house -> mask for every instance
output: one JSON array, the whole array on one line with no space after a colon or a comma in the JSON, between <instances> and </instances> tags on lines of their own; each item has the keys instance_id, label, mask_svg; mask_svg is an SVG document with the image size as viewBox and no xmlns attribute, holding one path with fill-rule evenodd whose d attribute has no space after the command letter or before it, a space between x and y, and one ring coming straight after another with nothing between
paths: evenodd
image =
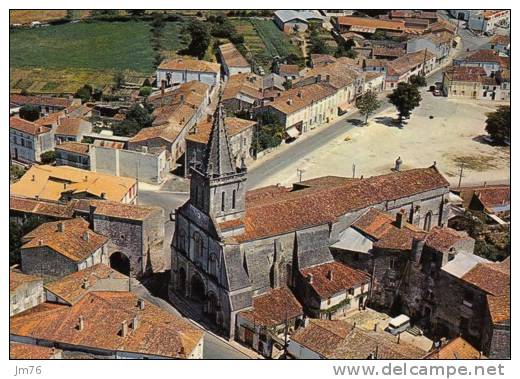
<instances>
[{"instance_id":1,"label":"house","mask_svg":"<svg viewBox=\"0 0 520 379\"><path fill-rule=\"evenodd\" d=\"M10 186L11 195L39 200L40 199L56 201L61 200L80 199L104 199L119 202L132 204L136 202L137 195L137 182L134 178L120 177L93 172L67 166L57 166L41 165L39 166L32 166L19 181Z\"/></svg>"},{"instance_id":2,"label":"house","mask_svg":"<svg viewBox=\"0 0 520 379\"><path fill-rule=\"evenodd\" d=\"M426 217L431 220L431 225L446 225L451 207L448 199L449 184L435 166L397 172L366 178L323 177L296 183L291 188L275 185L247 191L247 168L244 164L236 165L232 157L221 107L218 107L206 151L202 161L191 165L190 199L175 211L175 230L172 242L170 295L173 300L177 297L202 304L207 315L231 339L235 339L237 313L254 308L254 298L279 287L294 288L300 270L333 261L330 249L340 238L340 234L372 206L391 214L400 213L401 208L408 216L412 224L420 225ZM298 98L297 93L324 84L314 84L286 92L294 94L298 100L297 106L304 108L310 104L308 91Z\"/></svg>"},{"instance_id":3,"label":"house","mask_svg":"<svg viewBox=\"0 0 520 379\"><path fill-rule=\"evenodd\" d=\"M92 132L92 124L89 122L77 117L59 117L57 120L57 126L54 131L56 143L57 144L64 142L81 142L85 134Z\"/></svg>"},{"instance_id":4,"label":"house","mask_svg":"<svg viewBox=\"0 0 520 379\"><path fill-rule=\"evenodd\" d=\"M481 50L471 51L467 52L465 55L453 59L454 66L473 67L483 67L488 77L504 68L509 68L509 64L508 60L501 57L499 55L495 50L485 49L479 49Z\"/></svg>"},{"instance_id":5,"label":"house","mask_svg":"<svg viewBox=\"0 0 520 379\"><path fill-rule=\"evenodd\" d=\"M453 37L450 33L446 32L442 32L434 34L432 33L421 35L408 40L406 44L406 53L412 53L426 49L431 53L435 55L438 63L444 62L449 55L452 47L453 41Z\"/></svg>"},{"instance_id":6,"label":"house","mask_svg":"<svg viewBox=\"0 0 520 379\"><path fill-rule=\"evenodd\" d=\"M359 34L364 37L371 37L374 33L379 32L387 33L390 35L400 35L407 30L404 21L400 20L387 20L350 16L338 16L336 27L339 33L353 32Z\"/></svg>"},{"instance_id":7,"label":"house","mask_svg":"<svg viewBox=\"0 0 520 379\"><path fill-rule=\"evenodd\" d=\"M260 111L269 112L278 119L280 123L285 129L289 137L294 138L318 126L331 121L338 116L338 108L339 104L336 98L336 90L329 84L325 82L321 82L290 89L282 93L271 102L262 107Z\"/></svg>"},{"instance_id":8,"label":"house","mask_svg":"<svg viewBox=\"0 0 520 379\"><path fill-rule=\"evenodd\" d=\"M455 66L447 69L443 74L443 78L442 85L445 96L480 100L503 101L508 101L510 98L510 85L509 70L500 71L493 77L489 77L483 67L479 66Z\"/></svg>"},{"instance_id":9,"label":"house","mask_svg":"<svg viewBox=\"0 0 520 379\"><path fill-rule=\"evenodd\" d=\"M169 60L164 60L158 67L156 73L157 87L170 87L192 81L196 81L204 83L211 87L218 85L220 81L220 64L201 60L185 58L176 58Z\"/></svg>"},{"instance_id":10,"label":"house","mask_svg":"<svg viewBox=\"0 0 520 379\"><path fill-rule=\"evenodd\" d=\"M501 218L502 219L509 219L510 215L511 197L510 186L506 185L501 185L497 186L491 186L472 188L466 188L461 191L461 197L466 201L469 197L469 202L467 208L485 213L489 215L493 215Z\"/></svg>"},{"instance_id":11,"label":"house","mask_svg":"<svg viewBox=\"0 0 520 379\"><path fill-rule=\"evenodd\" d=\"M385 74L381 72L366 72L365 75L365 81L363 89L363 92L372 91L377 92L375 93L380 92L384 90L385 80Z\"/></svg>"},{"instance_id":12,"label":"house","mask_svg":"<svg viewBox=\"0 0 520 379\"><path fill-rule=\"evenodd\" d=\"M403 82L408 82L413 75L426 75L432 71L437 65L437 57L426 49L412 53L408 53L394 60L387 63L386 67L385 90L391 90L397 87L397 84Z\"/></svg>"},{"instance_id":13,"label":"house","mask_svg":"<svg viewBox=\"0 0 520 379\"><path fill-rule=\"evenodd\" d=\"M333 320L343 317L347 313L356 311L364 307L370 290L370 277L366 273L352 268L342 263L333 261L309 267L300 270L296 287L296 291L300 293L300 298L306 310L306 314L314 318Z\"/></svg>"},{"instance_id":14,"label":"house","mask_svg":"<svg viewBox=\"0 0 520 379\"><path fill-rule=\"evenodd\" d=\"M468 10L451 9L447 11L450 13L449 14L456 19L459 20L469 21L470 18L477 15L482 12L479 10L472 9L474 10Z\"/></svg>"},{"instance_id":15,"label":"house","mask_svg":"<svg viewBox=\"0 0 520 379\"><path fill-rule=\"evenodd\" d=\"M331 320L309 319L308 324L294 333L289 344L288 352L294 359L356 359L360 360L373 359L423 359L427 352L405 341L400 341L400 336L394 336L386 332L364 330L346 321L340 320Z\"/></svg>"},{"instance_id":16,"label":"house","mask_svg":"<svg viewBox=\"0 0 520 379\"><path fill-rule=\"evenodd\" d=\"M307 30L310 23L315 22L323 26L327 18L315 10L278 10L274 12L274 23L283 31L287 33L299 32L303 32Z\"/></svg>"},{"instance_id":17,"label":"house","mask_svg":"<svg viewBox=\"0 0 520 379\"><path fill-rule=\"evenodd\" d=\"M486 359L482 352L478 350L466 341L460 336L446 342L441 342L441 346L437 348L426 356L425 359L440 359L444 360L451 359L467 359L471 360L480 359Z\"/></svg>"},{"instance_id":18,"label":"house","mask_svg":"<svg viewBox=\"0 0 520 379\"><path fill-rule=\"evenodd\" d=\"M233 117L224 117L224 123L231 151L230 152L236 164L240 165L242 159L246 161L254 156L252 149L253 135L257 122ZM210 134L213 128L213 119L208 115L208 120L204 122L199 123L186 138L186 160L185 167L189 167L195 162L201 162L203 158L208 143L211 139Z\"/></svg>"},{"instance_id":19,"label":"house","mask_svg":"<svg viewBox=\"0 0 520 379\"><path fill-rule=\"evenodd\" d=\"M185 150L185 137L195 124L197 124L202 118L206 117L206 108L210 102L210 85L194 81L190 81L168 91L162 90L158 93L152 95L147 99L155 108L152 114L154 120L151 127L141 129L138 133L129 140L128 145L129 150L142 151L144 145L150 150L153 148L161 148L166 149L171 158L171 167L175 166L175 163L182 163Z\"/></svg>"},{"instance_id":20,"label":"house","mask_svg":"<svg viewBox=\"0 0 520 379\"><path fill-rule=\"evenodd\" d=\"M36 163L41 161L41 154L50 151L54 148L54 134L51 128L41 126L29 121L14 116L9 118L9 134L10 158L16 161L28 164Z\"/></svg>"},{"instance_id":21,"label":"house","mask_svg":"<svg viewBox=\"0 0 520 379\"><path fill-rule=\"evenodd\" d=\"M37 360L58 359L62 359L62 350L52 347L48 347L42 346L23 343L18 343L10 342L9 347L9 358L12 360Z\"/></svg>"},{"instance_id":22,"label":"house","mask_svg":"<svg viewBox=\"0 0 520 379\"><path fill-rule=\"evenodd\" d=\"M226 110L234 112L241 111L248 111L263 104L264 94L263 78L253 73L244 73L242 74L231 75L226 83L221 99L222 104Z\"/></svg>"},{"instance_id":23,"label":"house","mask_svg":"<svg viewBox=\"0 0 520 379\"><path fill-rule=\"evenodd\" d=\"M55 145L56 159L56 165L61 166L63 165L66 166L74 167L85 170L91 170L91 164L90 149L91 145L85 143L75 142L64 142L56 146Z\"/></svg>"},{"instance_id":24,"label":"house","mask_svg":"<svg viewBox=\"0 0 520 379\"><path fill-rule=\"evenodd\" d=\"M300 77L300 71L298 65L290 64L280 64L278 67L277 74L279 75L287 81L292 80L294 80Z\"/></svg>"},{"instance_id":25,"label":"house","mask_svg":"<svg viewBox=\"0 0 520 379\"><path fill-rule=\"evenodd\" d=\"M60 277L92 266L99 263L108 263L107 239L108 238L89 229L89 222L81 218L45 223L23 236L21 251L21 263L23 273L48 277Z\"/></svg>"},{"instance_id":26,"label":"house","mask_svg":"<svg viewBox=\"0 0 520 379\"><path fill-rule=\"evenodd\" d=\"M367 59L363 60L363 69L365 72L374 73L383 73L385 77L386 75L387 61L379 59Z\"/></svg>"},{"instance_id":27,"label":"house","mask_svg":"<svg viewBox=\"0 0 520 379\"><path fill-rule=\"evenodd\" d=\"M203 351L203 332L186 321L144 300L129 292L98 291L89 293L76 303L72 305L47 302L36 307L29 312L23 312L10 318L10 341L57 348L67 351L84 352L93 358L116 359L201 359Z\"/></svg>"},{"instance_id":28,"label":"house","mask_svg":"<svg viewBox=\"0 0 520 379\"><path fill-rule=\"evenodd\" d=\"M125 292L129 291L129 277L102 263L99 263L92 266L51 281L46 283L44 287L45 295L45 301L58 304L73 305L79 302L83 297L89 293L99 291Z\"/></svg>"},{"instance_id":29,"label":"house","mask_svg":"<svg viewBox=\"0 0 520 379\"><path fill-rule=\"evenodd\" d=\"M45 116L45 115L61 111L69 107L74 106L81 105L81 99L65 98L46 96L21 95L19 94L11 94L9 100L10 108L19 107L26 105L34 106L38 108L40 112L40 116Z\"/></svg>"},{"instance_id":30,"label":"house","mask_svg":"<svg viewBox=\"0 0 520 379\"><path fill-rule=\"evenodd\" d=\"M251 73L251 66L238 50L232 43L228 43L219 46L218 50L222 67L224 74L228 77L232 75L244 73Z\"/></svg>"},{"instance_id":31,"label":"house","mask_svg":"<svg viewBox=\"0 0 520 379\"><path fill-rule=\"evenodd\" d=\"M499 53L499 55L509 56L510 54L510 36L500 35L494 35L486 46L486 48L493 50L494 50Z\"/></svg>"},{"instance_id":32,"label":"house","mask_svg":"<svg viewBox=\"0 0 520 379\"><path fill-rule=\"evenodd\" d=\"M386 46L382 45L373 45L371 52L371 56L370 58L374 59L389 60L393 60L406 54L406 50L399 46L393 47Z\"/></svg>"},{"instance_id":33,"label":"house","mask_svg":"<svg viewBox=\"0 0 520 379\"><path fill-rule=\"evenodd\" d=\"M13 269L9 269L9 296L10 300L9 309L10 317L33 307L45 301L45 297L43 289L43 279L38 276L28 275Z\"/></svg>"},{"instance_id":34,"label":"house","mask_svg":"<svg viewBox=\"0 0 520 379\"><path fill-rule=\"evenodd\" d=\"M276 352L280 352L284 347L286 339L285 334L291 334L299 326L303 323L303 309L301 305L288 288L280 287L269 291L253 299L252 309L239 312L237 316L237 340L250 347L264 356L270 358L277 355Z\"/></svg>"},{"instance_id":35,"label":"house","mask_svg":"<svg viewBox=\"0 0 520 379\"><path fill-rule=\"evenodd\" d=\"M476 32L486 33L493 33L498 26L507 27L510 25L510 11L506 9L504 10L484 10L480 13L475 14L471 15L468 21L468 28Z\"/></svg>"}]
</instances>

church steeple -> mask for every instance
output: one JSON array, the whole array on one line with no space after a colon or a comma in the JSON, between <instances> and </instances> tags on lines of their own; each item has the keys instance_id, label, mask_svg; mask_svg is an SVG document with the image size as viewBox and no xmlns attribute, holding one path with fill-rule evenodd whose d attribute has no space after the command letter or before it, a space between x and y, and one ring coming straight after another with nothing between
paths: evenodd
<instances>
[{"instance_id":1,"label":"church steeple","mask_svg":"<svg viewBox=\"0 0 520 379\"><path fill-rule=\"evenodd\" d=\"M235 173L236 171L235 163L232 157L230 149L229 142L225 125L225 115L220 102L219 103L213 117L213 123L205 153L202 170L207 176L212 177Z\"/></svg>"},{"instance_id":2,"label":"church steeple","mask_svg":"<svg viewBox=\"0 0 520 379\"><path fill-rule=\"evenodd\" d=\"M190 198L190 203L219 222L239 218L243 216L245 209L245 185L247 170L243 161L238 168L234 160L227 133L226 120L223 108L220 101L214 113L212 126L202 162L196 163L191 167Z\"/></svg>"}]
</instances>

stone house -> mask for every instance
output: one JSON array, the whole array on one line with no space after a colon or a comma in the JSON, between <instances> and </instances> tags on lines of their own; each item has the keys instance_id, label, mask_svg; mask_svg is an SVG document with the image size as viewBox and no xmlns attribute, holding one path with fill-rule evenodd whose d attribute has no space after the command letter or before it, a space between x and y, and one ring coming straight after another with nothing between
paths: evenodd
<instances>
[{"instance_id":1,"label":"stone house","mask_svg":"<svg viewBox=\"0 0 520 379\"><path fill-rule=\"evenodd\" d=\"M510 36L500 35L494 35L486 46L486 48L493 50L494 50L499 53L499 55L509 56L510 54Z\"/></svg>"},{"instance_id":2,"label":"stone house","mask_svg":"<svg viewBox=\"0 0 520 379\"><path fill-rule=\"evenodd\" d=\"M339 262L333 261L301 269L296 281L295 290L298 294L306 310L306 314L314 318L327 319L331 320L343 317L348 313L358 310L364 307L369 293L371 281L369 275L361 271L349 267Z\"/></svg>"},{"instance_id":3,"label":"stone house","mask_svg":"<svg viewBox=\"0 0 520 379\"><path fill-rule=\"evenodd\" d=\"M492 77L487 76L485 69L483 67L467 66L455 66L449 68L444 72L442 85L445 96L452 97L481 100L502 101L506 101L510 99L510 85L509 70L499 71Z\"/></svg>"},{"instance_id":4,"label":"stone house","mask_svg":"<svg viewBox=\"0 0 520 379\"><path fill-rule=\"evenodd\" d=\"M204 159L191 167L190 199L175 211L175 230L172 244L171 297L180 296L199 305L229 338L235 338L237 313L252 308L254 298L278 287L294 287L299 270L333 261L329 247L339 241L341 233L372 206L395 215L403 208L413 224L418 224L429 218L432 225L444 225L447 221L450 205L448 200L449 184L434 167L404 171L363 179L331 177L319 178L295 184L292 188L271 186L246 192L247 169L244 165L236 166L230 153L229 141L224 123L222 105L217 108Z\"/></svg>"},{"instance_id":5,"label":"stone house","mask_svg":"<svg viewBox=\"0 0 520 379\"><path fill-rule=\"evenodd\" d=\"M24 273L46 277L60 277L92 266L99 263L108 263L107 237L97 233L89 229L89 223L81 217L68 220L44 223L23 237L21 251L21 266Z\"/></svg>"},{"instance_id":6,"label":"stone house","mask_svg":"<svg viewBox=\"0 0 520 379\"><path fill-rule=\"evenodd\" d=\"M262 77L252 73L245 73L243 74L239 74L231 75L228 79L222 94L221 102L225 109L232 112L243 111L248 111L263 104L264 94L264 90Z\"/></svg>"},{"instance_id":7,"label":"stone house","mask_svg":"<svg viewBox=\"0 0 520 379\"><path fill-rule=\"evenodd\" d=\"M177 58L170 60L164 60L158 67L156 73L157 87L171 87L180 84L192 81L196 81L204 83L211 87L219 85L220 79L220 72L221 68L220 64L202 60L183 58Z\"/></svg>"},{"instance_id":8,"label":"stone house","mask_svg":"<svg viewBox=\"0 0 520 379\"><path fill-rule=\"evenodd\" d=\"M438 64L442 63L449 56L453 43L453 35L447 32L442 32L438 33L431 33L412 38L406 42L406 53L412 53L426 49L431 53L435 55Z\"/></svg>"},{"instance_id":9,"label":"stone house","mask_svg":"<svg viewBox=\"0 0 520 379\"><path fill-rule=\"evenodd\" d=\"M85 134L92 132L92 124L87 121L77 117L59 117L57 120L56 127L54 132L55 136L56 144L59 144L63 142L81 142Z\"/></svg>"},{"instance_id":10,"label":"stone house","mask_svg":"<svg viewBox=\"0 0 520 379\"><path fill-rule=\"evenodd\" d=\"M232 75L244 73L251 73L251 66L238 50L232 43L226 43L218 47L218 52L222 66L223 71L225 76L229 77Z\"/></svg>"},{"instance_id":11,"label":"stone house","mask_svg":"<svg viewBox=\"0 0 520 379\"><path fill-rule=\"evenodd\" d=\"M298 65L290 64L279 64L276 73L287 81L292 81L300 77L300 70Z\"/></svg>"},{"instance_id":12,"label":"stone house","mask_svg":"<svg viewBox=\"0 0 520 379\"><path fill-rule=\"evenodd\" d=\"M484 10L480 12L472 14L469 18L468 23L468 28L476 32L486 33L490 33L494 32L497 26L510 26L510 11L506 9L501 10Z\"/></svg>"},{"instance_id":13,"label":"stone house","mask_svg":"<svg viewBox=\"0 0 520 379\"><path fill-rule=\"evenodd\" d=\"M90 145L85 143L75 142L64 142L55 146L56 158L56 165L61 166L61 165L79 168L85 170L90 170L91 168Z\"/></svg>"},{"instance_id":14,"label":"stone house","mask_svg":"<svg viewBox=\"0 0 520 379\"><path fill-rule=\"evenodd\" d=\"M29 105L34 106L38 108L40 112L40 116L45 116L45 115L61 111L68 107L81 105L81 99L65 98L46 96L35 96L29 95L11 94L9 100L10 108L16 107L20 107L25 105Z\"/></svg>"},{"instance_id":15,"label":"stone house","mask_svg":"<svg viewBox=\"0 0 520 379\"><path fill-rule=\"evenodd\" d=\"M254 130L256 126L256 122L233 117L225 117L224 122L229 141L230 151L232 157L236 164L240 163L242 159L248 160L253 157L252 145ZM190 167L193 163L203 161L205 151L208 143L212 127L212 119L209 115L207 121L197 124L187 136L186 141L185 167ZM190 173L186 170L186 176Z\"/></svg>"},{"instance_id":16,"label":"stone house","mask_svg":"<svg viewBox=\"0 0 520 379\"><path fill-rule=\"evenodd\" d=\"M264 356L270 358L277 355L276 352L281 352L286 342L286 337L293 333L296 328L303 324L303 309L301 305L291 292L290 290L284 287L269 290L268 292L253 299L252 309L239 312L237 315L237 340L250 347Z\"/></svg>"},{"instance_id":17,"label":"stone house","mask_svg":"<svg viewBox=\"0 0 520 379\"><path fill-rule=\"evenodd\" d=\"M323 26L325 23L326 17L316 10L279 10L275 11L273 21L282 31L288 33L299 32L303 32L307 30L311 22L317 23Z\"/></svg>"},{"instance_id":18,"label":"stone house","mask_svg":"<svg viewBox=\"0 0 520 379\"><path fill-rule=\"evenodd\" d=\"M37 306L32 311L13 316L10 320L10 341L14 342L58 348L64 351L83 352L93 358L104 359L202 359L203 349L203 332L186 321L128 292L97 291L88 293L73 305L46 302Z\"/></svg>"},{"instance_id":19,"label":"stone house","mask_svg":"<svg viewBox=\"0 0 520 379\"><path fill-rule=\"evenodd\" d=\"M9 272L9 296L10 300L9 309L10 316L23 312L28 309L32 308L45 301L45 296L43 288L43 279L38 276L24 274L16 270L11 269Z\"/></svg>"},{"instance_id":20,"label":"stone house","mask_svg":"<svg viewBox=\"0 0 520 379\"><path fill-rule=\"evenodd\" d=\"M29 164L41 162L41 154L50 151L54 148L54 134L52 129L40 126L34 123L15 116L9 118L9 136L10 158L16 161Z\"/></svg>"},{"instance_id":21,"label":"stone house","mask_svg":"<svg viewBox=\"0 0 520 379\"><path fill-rule=\"evenodd\" d=\"M426 75L436 68L437 64L437 57L427 49L423 49L412 53L408 53L394 60L387 63L386 67L385 90L391 90L396 88L398 83L403 82L409 82L411 76L418 75Z\"/></svg>"},{"instance_id":22,"label":"stone house","mask_svg":"<svg viewBox=\"0 0 520 379\"><path fill-rule=\"evenodd\" d=\"M503 68L507 68L509 66L508 59L499 55L495 50L487 49L482 49L474 51L469 51L464 55L453 59L453 63L455 66L472 67L482 67L485 71L487 76L491 76L491 74L495 74Z\"/></svg>"},{"instance_id":23,"label":"stone house","mask_svg":"<svg viewBox=\"0 0 520 379\"><path fill-rule=\"evenodd\" d=\"M386 20L369 18L350 16L341 16L337 18L336 27L339 33L354 32L368 38L377 31L385 32L390 35L400 35L407 31L404 21L400 20Z\"/></svg>"}]
</instances>

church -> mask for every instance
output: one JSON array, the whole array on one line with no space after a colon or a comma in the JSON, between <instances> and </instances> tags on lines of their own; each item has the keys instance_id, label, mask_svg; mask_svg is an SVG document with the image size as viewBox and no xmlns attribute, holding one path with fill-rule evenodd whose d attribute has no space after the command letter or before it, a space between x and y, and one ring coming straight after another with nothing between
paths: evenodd
<instances>
[{"instance_id":1,"label":"church","mask_svg":"<svg viewBox=\"0 0 520 379\"><path fill-rule=\"evenodd\" d=\"M190 200L176 210L176 223L172 246L172 262L170 294L187 298L200 305L210 320L231 339L239 336L237 317L240 313L253 311L254 299L282 288L296 294L304 281L313 282L304 276L307 268L319 269L321 265L330 265L335 262L330 248L350 250L355 242L350 231L352 224L371 209L384 212L392 217L402 218L411 225L427 231L434 227L446 225L450 213L449 184L434 166L402 171L366 178L323 177L296 183L291 188L275 185L247 191L247 169L243 161L238 163L232 158L226 127L226 119L221 104L214 113L212 129L203 159L199 162L191 162ZM326 274L330 281L340 277L329 270ZM300 299L305 309L305 299Z\"/></svg>"}]
</instances>

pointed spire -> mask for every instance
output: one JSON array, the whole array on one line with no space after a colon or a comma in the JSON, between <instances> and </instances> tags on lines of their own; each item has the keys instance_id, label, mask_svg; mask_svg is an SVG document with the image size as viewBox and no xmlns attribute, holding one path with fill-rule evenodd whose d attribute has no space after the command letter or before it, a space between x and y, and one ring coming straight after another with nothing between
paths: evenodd
<instances>
[{"instance_id":1,"label":"pointed spire","mask_svg":"<svg viewBox=\"0 0 520 379\"><path fill-rule=\"evenodd\" d=\"M209 176L219 176L236 172L236 168L231 153L225 125L225 117L221 102L221 92L219 95L219 102L213 117L213 123L205 153L203 165L203 172Z\"/></svg>"}]
</instances>

